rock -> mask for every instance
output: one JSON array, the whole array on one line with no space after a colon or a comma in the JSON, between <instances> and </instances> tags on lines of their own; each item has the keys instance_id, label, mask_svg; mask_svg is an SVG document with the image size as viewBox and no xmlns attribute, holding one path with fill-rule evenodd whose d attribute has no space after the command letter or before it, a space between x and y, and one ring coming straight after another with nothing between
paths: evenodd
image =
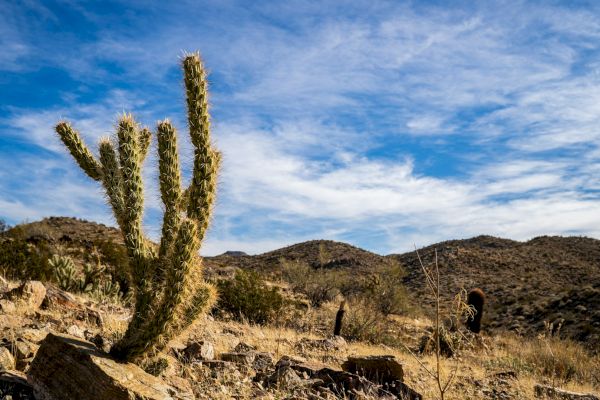
<instances>
[{"instance_id":1,"label":"rock","mask_svg":"<svg viewBox=\"0 0 600 400\"><path fill-rule=\"evenodd\" d=\"M335 336L330 339L314 339L304 338L299 341L295 346L298 350L303 351L307 349L314 350L316 349L326 351L337 351L341 350L345 348L347 344L345 340L340 336Z\"/></svg>"},{"instance_id":2,"label":"rock","mask_svg":"<svg viewBox=\"0 0 600 400\"><path fill-rule=\"evenodd\" d=\"M283 356L277 363L275 366L276 370L285 366L289 366L296 371L307 376L309 378L313 377L321 370L328 367L326 365L321 363L315 362L311 362L301 357L293 356Z\"/></svg>"},{"instance_id":3,"label":"rock","mask_svg":"<svg viewBox=\"0 0 600 400\"><path fill-rule=\"evenodd\" d=\"M39 309L42 304L46 295L46 288L41 282L37 281L26 281L25 283L9 292L7 297L12 300L17 300L24 303L31 310L35 310Z\"/></svg>"},{"instance_id":4,"label":"rock","mask_svg":"<svg viewBox=\"0 0 600 400\"><path fill-rule=\"evenodd\" d=\"M230 369L233 364L233 363L227 361L219 360L205 360L198 363L201 364L213 370L224 371Z\"/></svg>"},{"instance_id":5,"label":"rock","mask_svg":"<svg viewBox=\"0 0 600 400\"><path fill-rule=\"evenodd\" d=\"M15 361L13 356L10 351L10 350L5 347L0 347L0 371L4 371L11 370L15 369Z\"/></svg>"},{"instance_id":6,"label":"rock","mask_svg":"<svg viewBox=\"0 0 600 400\"><path fill-rule=\"evenodd\" d=\"M273 367L273 356L269 353L263 352L255 353L255 358L252 364L253 369L257 371L263 372Z\"/></svg>"},{"instance_id":7,"label":"rock","mask_svg":"<svg viewBox=\"0 0 600 400\"><path fill-rule=\"evenodd\" d=\"M571 400L600 400L600 397L590 394L585 394L572 392L556 388L551 386L539 384L534 384L534 392L536 397L552 399Z\"/></svg>"},{"instance_id":8,"label":"rock","mask_svg":"<svg viewBox=\"0 0 600 400\"><path fill-rule=\"evenodd\" d=\"M183 351L185 358L189 361L214 360L215 356L214 346L212 343L205 341L200 341L198 342L194 342L188 345Z\"/></svg>"},{"instance_id":9,"label":"rock","mask_svg":"<svg viewBox=\"0 0 600 400\"><path fill-rule=\"evenodd\" d=\"M43 308L52 308L57 307L69 309L78 309L82 308L82 304L71 294L52 285L49 285L47 289L46 294L44 300L42 304Z\"/></svg>"},{"instance_id":10,"label":"rock","mask_svg":"<svg viewBox=\"0 0 600 400\"><path fill-rule=\"evenodd\" d=\"M0 373L0 399L25 400L36 400L33 394L33 389L27 382L25 375L16 371L5 371Z\"/></svg>"},{"instance_id":11,"label":"rock","mask_svg":"<svg viewBox=\"0 0 600 400\"><path fill-rule=\"evenodd\" d=\"M347 361L342 364L342 370L353 373L363 376L369 380L381 384L391 383L395 381L403 381L403 368L393 355L385 355L381 356L371 356L349 357Z\"/></svg>"},{"instance_id":12,"label":"rock","mask_svg":"<svg viewBox=\"0 0 600 400\"><path fill-rule=\"evenodd\" d=\"M39 346L35 344L29 342L19 337L17 340L9 342L7 345L7 347L10 351L16 358L16 369L19 371L23 371L29 366L32 359Z\"/></svg>"},{"instance_id":13,"label":"rock","mask_svg":"<svg viewBox=\"0 0 600 400\"><path fill-rule=\"evenodd\" d=\"M177 388L178 391L176 399L180 400L196 400L194 395L193 390L188 380L182 378L178 376L169 376L165 378L167 383L173 387Z\"/></svg>"},{"instance_id":14,"label":"rock","mask_svg":"<svg viewBox=\"0 0 600 400\"><path fill-rule=\"evenodd\" d=\"M293 369L289 366L284 366L277 369L265 382L268 387L274 387L278 389L290 389L301 385L303 381Z\"/></svg>"},{"instance_id":15,"label":"rock","mask_svg":"<svg viewBox=\"0 0 600 400\"><path fill-rule=\"evenodd\" d=\"M16 308L15 304L11 301L6 299L2 299L1 301L0 299L0 312L7 314L11 314L15 312Z\"/></svg>"},{"instance_id":16,"label":"rock","mask_svg":"<svg viewBox=\"0 0 600 400\"><path fill-rule=\"evenodd\" d=\"M28 381L34 389L34 394L38 400L79 399L99 400L110 399L119 400L142 399L146 400L173 399L170 393L174 390L159 379L146 373L136 365L129 363L118 363L99 350L91 343L71 336L49 333L43 341L30 367L27 377Z\"/></svg>"},{"instance_id":17,"label":"rock","mask_svg":"<svg viewBox=\"0 0 600 400\"><path fill-rule=\"evenodd\" d=\"M255 354L251 352L243 353L230 352L228 353L222 353L220 357L221 360L231 362L242 365L251 366L253 363L255 358Z\"/></svg>"},{"instance_id":18,"label":"rock","mask_svg":"<svg viewBox=\"0 0 600 400\"><path fill-rule=\"evenodd\" d=\"M76 325L71 325L67 330L67 332L69 335L77 337L81 339L85 339L85 332L83 329Z\"/></svg>"},{"instance_id":19,"label":"rock","mask_svg":"<svg viewBox=\"0 0 600 400\"><path fill-rule=\"evenodd\" d=\"M233 350L233 352L243 353L244 352L251 352L256 351L256 347L255 347L244 342L241 342L237 344Z\"/></svg>"}]
</instances>

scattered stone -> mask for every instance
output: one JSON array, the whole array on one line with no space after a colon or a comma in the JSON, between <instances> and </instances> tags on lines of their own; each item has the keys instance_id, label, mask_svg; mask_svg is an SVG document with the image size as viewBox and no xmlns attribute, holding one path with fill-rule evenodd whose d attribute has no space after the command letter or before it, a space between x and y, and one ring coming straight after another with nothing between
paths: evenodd
<instances>
[{"instance_id":1,"label":"scattered stone","mask_svg":"<svg viewBox=\"0 0 600 400\"><path fill-rule=\"evenodd\" d=\"M591 394L587 394L572 392L556 388L551 386L539 384L535 384L534 387L535 396L541 398L553 399L570 400L600 400L600 397Z\"/></svg>"},{"instance_id":2,"label":"scattered stone","mask_svg":"<svg viewBox=\"0 0 600 400\"><path fill-rule=\"evenodd\" d=\"M314 339L304 338L297 342L295 346L299 351L305 351L308 349L312 350L335 351L339 351L345 348L347 344L345 340L340 336L334 336L333 338L323 339Z\"/></svg>"},{"instance_id":3,"label":"scattered stone","mask_svg":"<svg viewBox=\"0 0 600 400\"><path fill-rule=\"evenodd\" d=\"M0 347L0 371L4 371L11 370L15 369L15 361L13 356L10 351L10 350L5 347Z\"/></svg>"},{"instance_id":4,"label":"scattered stone","mask_svg":"<svg viewBox=\"0 0 600 400\"><path fill-rule=\"evenodd\" d=\"M83 329L76 325L72 325L67 329L67 333L72 336L79 337L77 338L85 339L85 332Z\"/></svg>"},{"instance_id":5,"label":"scattered stone","mask_svg":"<svg viewBox=\"0 0 600 400\"><path fill-rule=\"evenodd\" d=\"M303 379L289 366L284 366L277 369L265 382L268 387L274 387L278 389L291 389L298 386L302 385Z\"/></svg>"},{"instance_id":6,"label":"scattered stone","mask_svg":"<svg viewBox=\"0 0 600 400\"><path fill-rule=\"evenodd\" d=\"M196 364L200 364L214 370L224 371L230 369L233 364L231 362L220 360L206 360L199 362Z\"/></svg>"},{"instance_id":7,"label":"scattered stone","mask_svg":"<svg viewBox=\"0 0 600 400\"><path fill-rule=\"evenodd\" d=\"M326 365L321 363L308 361L302 357L292 356L283 356L277 363L274 368L278 369L285 366L289 366L296 371L304 375L308 378L315 377L318 372L323 369L328 368Z\"/></svg>"},{"instance_id":8,"label":"scattered stone","mask_svg":"<svg viewBox=\"0 0 600 400\"><path fill-rule=\"evenodd\" d=\"M188 345L183 351L184 355L187 361L192 361L213 360L215 357L215 353L214 346L212 343L205 341L200 341L198 342L194 342Z\"/></svg>"},{"instance_id":9,"label":"scattered stone","mask_svg":"<svg viewBox=\"0 0 600 400\"><path fill-rule=\"evenodd\" d=\"M8 298L11 300L17 300L24 303L31 310L35 310L39 309L46 295L46 288L41 282L37 281L27 281L20 286L12 290L8 294Z\"/></svg>"},{"instance_id":10,"label":"scattered stone","mask_svg":"<svg viewBox=\"0 0 600 400\"><path fill-rule=\"evenodd\" d=\"M269 353L263 352L255 353L255 358L252 364L253 369L260 372L264 372L273 367L273 356Z\"/></svg>"},{"instance_id":11,"label":"scattered stone","mask_svg":"<svg viewBox=\"0 0 600 400\"><path fill-rule=\"evenodd\" d=\"M78 309L82 308L82 304L71 294L52 285L49 285L46 292L42 305L44 309L58 307L66 309Z\"/></svg>"},{"instance_id":12,"label":"scattered stone","mask_svg":"<svg viewBox=\"0 0 600 400\"><path fill-rule=\"evenodd\" d=\"M244 342L241 342L237 344L233 350L235 352L241 353L246 352L250 352L258 350L253 346Z\"/></svg>"},{"instance_id":13,"label":"scattered stone","mask_svg":"<svg viewBox=\"0 0 600 400\"><path fill-rule=\"evenodd\" d=\"M36 400L33 394L33 389L27 382L25 374L15 371L5 371L0 373L0 399L25 400Z\"/></svg>"},{"instance_id":14,"label":"scattered stone","mask_svg":"<svg viewBox=\"0 0 600 400\"><path fill-rule=\"evenodd\" d=\"M395 381L403 381L403 368L401 363L399 363L393 355L385 355L381 356L370 356L348 357L348 360L342 364L342 370L353 373L364 377L371 381L381 384L387 384L392 383Z\"/></svg>"},{"instance_id":15,"label":"scattered stone","mask_svg":"<svg viewBox=\"0 0 600 400\"><path fill-rule=\"evenodd\" d=\"M175 396L177 400L194 400L196 399L194 395L193 390L188 380L175 375L166 377L166 382L172 387L177 388L178 393L170 393Z\"/></svg>"},{"instance_id":16,"label":"scattered stone","mask_svg":"<svg viewBox=\"0 0 600 400\"><path fill-rule=\"evenodd\" d=\"M224 361L232 362L236 364L250 366L253 364L255 357L255 353L251 352L243 353L230 352L228 353L222 353L220 358Z\"/></svg>"},{"instance_id":17,"label":"scattered stone","mask_svg":"<svg viewBox=\"0 0 600 400\"><path fill-rule=\"evenodd\" d=\"M15 312L16 308L15 304L11 301L6 299L2 299L1 301L0 299L0 312L7 314L11 314Z\"/></svg>"},{"instance_id":18,"label":"scattered stone","mask_svg":"<svg viewBox=\"0 0 600 400\"><path fill-rule=\"evenodd\" d=\"M118 363L100 351L91 343L71 336L49 333L43 341L28 371L28 381L33 387L36 398L47 400L69 399L96 400L112 399L117 400L143 399L147 400L174 399L168 390L174 390L160 380L146 373L136 365L129 363Z\"/></svg>"}]
</instances>

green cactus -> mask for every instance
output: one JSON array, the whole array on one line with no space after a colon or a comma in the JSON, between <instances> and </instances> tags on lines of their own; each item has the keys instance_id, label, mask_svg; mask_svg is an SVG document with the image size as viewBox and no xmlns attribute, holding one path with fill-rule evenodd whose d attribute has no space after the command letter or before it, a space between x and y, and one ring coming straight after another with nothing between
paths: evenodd
<instances>
[{"instance_id":1,"label":"green cactus","mask_svg":"<svg viewBox=\"0 0 600 400\"><path fill-rule=\"evenodd\" d=\"M61 289L69 291L73 290L79 287L79 282L76 275L75 265L70 257L66 256L62 256L55 254L47 261L53 270L56 281Z\"/></svg>"},{"instance_id":2,"label":"green cactus","mask_svg":"<svg viewBox=\"0 0 600 400\"><path fill-rule=\"evenodd\" d=\"M215 197L217 173L221 155L211 146L206 74L199 55L194 53L184 56L183 67L187 99L189 132L194 149L194 164L190 186L182 189L176 130L168 120L159 122L157 128L160 193L165 208L160 245L154 245L144 235L142 229L143 199L142 165L148 151L151 134L147 128L141 129L132 116L126 113L118 120L116 138L100 140L98 161L87 148L78 134L68 122L61 122L55 127L58 135L85 173L103 185L116 220L122 231L129 258L135 297L135 311L124 337L111 349L111 355L124 360L134 360L151 355L162 349L168 341L191 325L198 316L212 305L216 297L214 288L203 281L201 261L198 255L199 248L208 227Z\"/></svg>"}]
</instances>

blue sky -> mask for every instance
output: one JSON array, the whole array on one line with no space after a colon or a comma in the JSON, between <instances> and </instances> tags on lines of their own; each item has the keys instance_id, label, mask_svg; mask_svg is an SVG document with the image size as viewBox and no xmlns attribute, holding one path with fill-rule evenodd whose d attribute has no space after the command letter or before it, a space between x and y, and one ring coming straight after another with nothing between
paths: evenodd
<instances>
[{"instance_id":1,"label":"blue sky","mask_svg":"<svg viewBox=\"0 0 600 400\"><path fill-rule=\"evenodd\" d=\"M53 126L61 117L72 121L95 151L98 138L111 134L118 114L129 110L143 123L154 127L157 120L170 116L185 137L186 123L179 60L184 51L200 50L210 72L213 137L225 156L213 224L202 254L213 255L230 249L258 253L305 240L322 238L344 241L380 253L405 251L442 240L486 234L522 240L545 234L600 236L600 8L593 1L545 2L255 1L127 1L0 1L0 216L13 224L52 215L68 215L115 225L100 188L79 170L53 133ZM149 235L156 238L160 229L161 203L157 192L155 156L146 163L147 207L144 224ZM183 142L184 175L189 177L191 156L189 144Z\"/></svg>"}]
</instances>

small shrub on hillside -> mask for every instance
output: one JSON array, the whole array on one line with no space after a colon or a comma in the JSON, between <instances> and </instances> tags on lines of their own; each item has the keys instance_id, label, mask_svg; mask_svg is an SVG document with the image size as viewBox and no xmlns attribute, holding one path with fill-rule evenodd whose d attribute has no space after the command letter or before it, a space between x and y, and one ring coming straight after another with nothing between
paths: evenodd
<instances>
[{"instance_id":1,"label":"small shrub on hillside","mask_svg":"<svg viewBox=\"0 0 600 400\"><path fill-rule=\"evenodd\" d=\"M305 263L291 262L283 262L283 277L291 286L293 291L305 294L313 306L317 307L336 298L340 294L346 298L363 299L371 305L369 306L384 315L404 313L411 311L407 294L402 279L404 275L403 269L398 264L378 266L371 272L361 274L353 270L337 268L333 269L313 268Z\"/></svg>"},{"instance_id":2,"label":"small shrub on hillside","mask_svg":"<svg viewBox=\"0 0 600 400\"><path fill-rule=\"evenodd\" d=\"M407 294L403 283L404 271L399 265L395 265L378 267L370 277L363 285L364 289L363 292L375 308L384 315L407 313L411 311Z\"/></svg>"},{"instance_id":3,"label":"small shrub on hillside","mask_svg":"<svg viewBox=\"0 0 600 400\"><path fill-rule=\"evenodd\" d=\"M376 344L380 343L389 344L395 343L396 339L392 333L387 331L390 326L387 321L385 316L380 311L373 307L372 303L364 299L354 299L349 302L343 321L342 336L347 339L353 341L361 341Z\"/></svg>"},{"instance_id":4,"label":"small shrub on hillside","mask_svg":"<svg viewBox=\"0 0 600 400\"><path fill-rule=\"evenodd\" d=\"M232 280L221 280L217 282L217 286L219 293L219 298L217 307L219 312L226 312L231 314L238 319L246 319L251 322L261 324L273 321L284 305L284 299L276 288L267 286L259 274L253 271L238 270Z\"/></svg>"},{"instance_id":5,"label":"small shrub on hillside","mask_svg":"<svg viewBox=\"0 0 600 400\"><path fill-rule=\"evenodd\" d=\"M0 233L3 233L9 230L10 228L11 227L7 224L5 220L0 218Z\"/></svg>"},{"instance_id":6,"label":"small shrub on hillside","mask_svg":"<svg viewBox=\"0 0 600 400\"><path fill-rule=\"evenodd\" d=\"M305 294L313 306L317 307L326 302L333 300L337 295L341 293L341 288L348 285L347 278L345 272L336 270L318 268L316 269L305 263L291 262L283 262L283 277L291 286L293 291Z\"/></svg>"},{"instance_id":7,"label":"small shrub on hillside","mask_svg":"<svg viewBox=\"0 0 600 400\"><path fill-rule=\"evenodd\" d=\"M51 254L51 250L47 243L41 242L34 245L28 243L22 239L10 237L0 242L0 271L10 279L26 279L45 280L50 279L53 275L52 270L47 261ZM11 233L15 228L8 232Z\"/></svg>"}]
</instances>

